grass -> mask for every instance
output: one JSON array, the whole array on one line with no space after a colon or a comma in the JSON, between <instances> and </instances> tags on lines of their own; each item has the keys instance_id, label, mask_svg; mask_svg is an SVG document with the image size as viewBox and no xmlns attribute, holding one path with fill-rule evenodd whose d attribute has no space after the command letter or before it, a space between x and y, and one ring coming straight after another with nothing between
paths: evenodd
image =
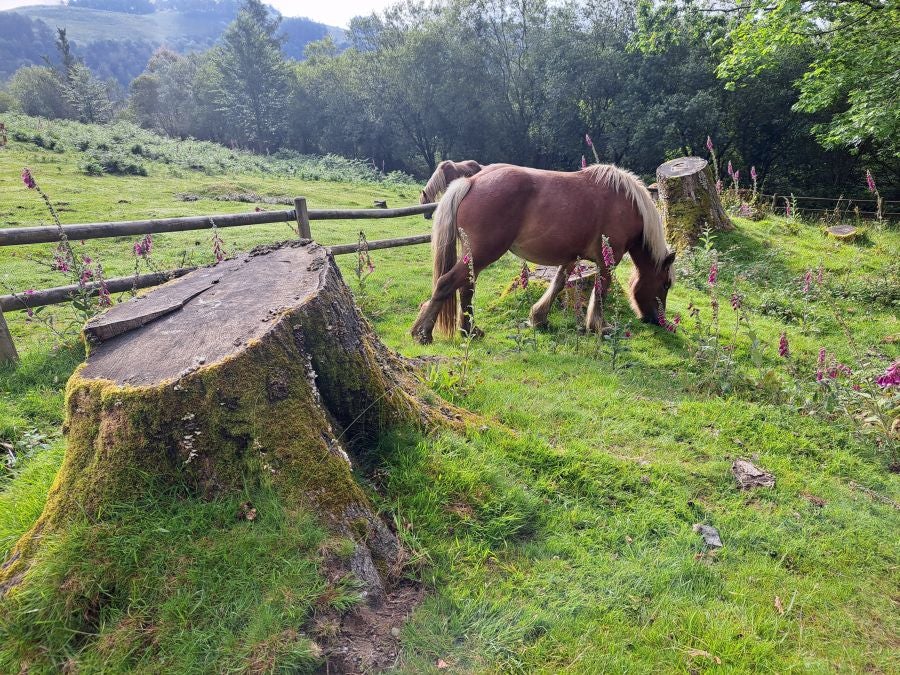
<instances>
[{"instance_id":1,"label":"grass","mask_svg":"<svg viewBox=\"0 0 900 675\"><path fill-rule=\"evenodd\" d=\"M475 317L488 336L471 346L470 376L464 386L435 377L433 388L484 418L486 424L463 435L385 437L380 445L377 499L414 555L408 573L424 582L430 593L402 631L402 672L429 672L442 659L455 671L503 672L898 671L898 510L869 492L900 502L900 488L884 446L838 410L829 411L812 400L814 360L821 345L867 377L898 356L899 232L874 226L857 245L825 239L817 226L776 219L737 222L736 231L718 236L723 343L735 345L727 395L710 388L695 357L688 307L691 302L710 320L702 250L684 260L667 309L687 317L676 335L634 323L623 367L612 371L607 347L576 332L572 315L555 308L547 331L516 342L517 326L540 289L504 293L521 263L509 255L479 277ZM318 607L351 602L352 588L333 588L319 573L326 550L336 547L306 514L284 514L273 497L261 492L205 504L176 494L118 507L102 527L75 526L47 550L32 592L0 609L0 670L12 670L28 659L35 670L77 666L88 672L310 669L317 661L315 618ZM58 153L15 140L0 153L1 213L6 224L37 224L46 219L38 200L17 181L27 164L70 222L238 211L254 206L210 199L218 194L306 195L311 207L370 205L374 198L398 205L416 202L416 186L316 181L250 169L217 176L146 159L147 177L84 177L76 149ZM24 359L0 371L0 441L22 443L28 433L47 440L0 482L0 559L38 513L64 449L59 435L64 381L83 356L75 340L62 341L18 312L6 315ZM465 347L458 339L421 347L411 342L407 331L430 286L430 264L423 246L372 253L377 270L360 286L353 275L353 255L339 260L346 279L384 341L408 356L437 355L437 373L458 370ZM382 221L313 223L314 236L324 243L354 242L360 225L369 239L422 232L429 224L417 217ZM17 290L64 282L32 260L53 248L0 249L0 281ZM212 260L209 232L155 236L153 257L160 267ZM738 492L728 469L734 457L748 457L777 476L775 489ZM85 246L114 275L133 270L132 239L87 242ZM222 230L229 252L292 235L286 225ZM761 348L754 365L745 326L736 337L728 294L741 292ZM807 304L799 290L804 270L824 265L825 284ZM786 332L801 381L797 391L776 349L780 333ZM692 529L695 522L717 526L726 546L711 553ZM244 499L260 507L257 523L236 521L233 514ZM73 317L61 306L51 314L62 327ZM780 384L776 394L762 385L769 370ZM197 203L179 200L185 191L202 197Z\"/></svg>"}]
</instances>

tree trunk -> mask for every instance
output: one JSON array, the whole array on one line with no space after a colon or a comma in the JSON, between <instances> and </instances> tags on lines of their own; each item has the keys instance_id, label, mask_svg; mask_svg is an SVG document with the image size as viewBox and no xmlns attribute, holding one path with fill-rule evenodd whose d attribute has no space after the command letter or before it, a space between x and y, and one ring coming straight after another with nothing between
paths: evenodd
<instances>
[{"instance_id":1,"label":"tree trunk","mask_svg":"<svg viewBox=\"0 0 900 675\"><path fill-rule=\"evenodd\" d=\"M132 501L138 493L163 489L168 485L187 485L196 497L211 498L257 485L271 485L286 506L314 510L327 528L353 538L357 546L349 566L373 597L382 595L386 579L403 561L397 539L375 513L351 471L351 454L359 461L384 429L396 426L430 426L444 420L446 412L427 407L417 398L415 379L408 364L382 344L361 315L332 258L317 244L295 242L269 247L194 272L114 308L88 324L84 332L91 351L86 363L73 374L67 386L67 453L41 517L0 570L0 595L20 582L43 535L62 528L74 512L101 519L109 505Z\"/></svg>"},{"instance_id":2,"label":"tree trunk","mask_svg":"<svg viewBox=\"0 0 900 675\"><path fill-rule=\"evenodd\" d=\"M729 230L733 227L720 202L716 188L716 179L706 161L697 157L686 157L669 161L658 167L656 176L660 201L668 240L678 249L684 249L696 243L705 227L715 230Z\"/></svg>"}]
</instances>

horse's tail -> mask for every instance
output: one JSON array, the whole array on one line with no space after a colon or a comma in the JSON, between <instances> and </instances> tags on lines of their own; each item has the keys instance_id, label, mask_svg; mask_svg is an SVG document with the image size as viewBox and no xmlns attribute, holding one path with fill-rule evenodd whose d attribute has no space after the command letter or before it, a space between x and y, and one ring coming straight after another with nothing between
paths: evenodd
<instances>
[{"instance_id":1,"label":"horse's tail","mask_svg":"<svg viewBox=\"0 0 900 675\"><path fill-rule=\"evenodd\" d=\"M459 204L469 191L471 184L468 178L460 178L451 183L435 212L432 229L433 293L437 286L438 280L457 264L457 240L458 236L457 215ZM437 316L436 326L439 331L451 336L455 333L458 321L458 307L457 292L455 291L446 299Z\"/></svg>"}]
</instances>

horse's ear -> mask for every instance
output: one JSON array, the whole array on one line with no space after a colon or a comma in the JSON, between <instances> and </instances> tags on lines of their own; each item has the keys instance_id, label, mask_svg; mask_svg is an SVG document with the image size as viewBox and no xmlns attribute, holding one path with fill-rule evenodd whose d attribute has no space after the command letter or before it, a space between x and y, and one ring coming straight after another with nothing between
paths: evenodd
<instances>
[{"instance_id":1,"label":"horse's ear","mask_svg":"<svg viewBox=\"0 0 900 675\"><path fill-rule=\"evenodd\" d=\"M671 250L666 257L663 262L663 267L667 268L671 266L675 260L676 254L676 250Z\"/></svg>"}]
</instances>

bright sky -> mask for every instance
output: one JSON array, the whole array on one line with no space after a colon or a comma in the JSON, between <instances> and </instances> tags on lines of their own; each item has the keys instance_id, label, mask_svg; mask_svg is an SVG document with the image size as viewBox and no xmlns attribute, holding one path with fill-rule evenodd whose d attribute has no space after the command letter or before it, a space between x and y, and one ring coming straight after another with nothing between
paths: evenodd
<instances>
[{"instance_id":1,"label":"bright sky","mask_svg":"<svg viewBox=\"0 0 900 675\"><path fill-rule=\"evenodd\" d=\"M284 16L304 16L319 22L335 26L346 27L353 16L360 15L367 15L374 11L380 11L395 0L268 0L268 4L274 5ZM0 11L28 5L44 4L61 4L50 0L0 0Z\"/></svg>"}]
</instances>

